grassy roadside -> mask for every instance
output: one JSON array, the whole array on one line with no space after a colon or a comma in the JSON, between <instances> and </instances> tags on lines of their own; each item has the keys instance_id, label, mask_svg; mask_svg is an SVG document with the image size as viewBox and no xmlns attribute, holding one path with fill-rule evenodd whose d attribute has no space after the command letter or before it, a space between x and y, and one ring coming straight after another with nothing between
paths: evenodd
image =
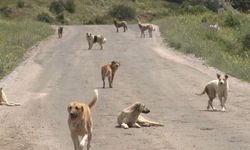
<instances>
[{"instance_id":1,"label":"grassy roadside","mask_svg":"<svg viewBox=\"0 0 250 150\"><path fill-rule=\"evenodd\" d=\"M157 21L154 21L154 23L159 25L162 35L172 48L173 47L179 51L186 53L193 53L197 57L201 57L206 60L208 64L217 68L225 72L238 78L243 80L250 81L250 50L245 48L243 44L244 38L248 34L250 34L250 17L246 15L240 14L233 14L238 20L240 24L239 26L229 27L225 25L225 20L229 14L218 14L207 12L202 14L196 15L186 14L174 16L169 16ZM210 24L214 24L219 22L220 30L217 31L210 28L209 27Z\"/></svg>"},{"instance_id":2,"label":"grassy roadside","mask_svg":"<svg viewBox=\"0 0 250 150\"><path fill-rule=\"evenodd\" d=\"M0 20L0 79L4 76L12 71L23 59L24 55L31 46L52 34L54 32L52 28L47 24L31 21L24 21L18 22L12 21Z\"/></svg>"}]
</instances>

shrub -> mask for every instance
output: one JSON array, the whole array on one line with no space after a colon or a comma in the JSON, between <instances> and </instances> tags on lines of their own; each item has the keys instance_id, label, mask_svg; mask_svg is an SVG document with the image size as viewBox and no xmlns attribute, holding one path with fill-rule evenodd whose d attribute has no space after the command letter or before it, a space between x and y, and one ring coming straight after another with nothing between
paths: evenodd
<instances>
[{"instance_id":1,"label":"shrub","mask_svg":"<svg viewBox=\"0 0 250 150\"><path fill-rule=\"evenodd\" d=\"M65 6L65 8L68 12L73 13L75 12L75 4L73 0L67 0Z\"/></svg>"},{"instance_id":2,"label":"shrub","mask_svg":"<svg viewBox=\"0 0 250 150\"><path fill-rule=\"evenodd\" d=\"M227 16L226 17L224 21L224 26L235 28L240 27L240 23L239 19L235 16L234 16L231 14Z\"/></svg>"},{"instance_id":3,"label":"shrub","mask_svg":"<svg viewBox=\"0 0 250 150\"><path fill-rule=\"evenodd\" d=\"M63 24L67 24L68 22L65 18L63 13L59 14L56 16L56 21L58 21L58 22Z\"/></svg>"},{"instance_id":4,"label":"shrub","mask_svg":"<svg viewBox=\"0 0 250 150\"><path fill-rule=\"evenodd\" d=\"M242 42L244 50L250 50L250 33L249 33L244 36L246 37L244 37Z\"/></svg>"},{"instance_id":5,"label":"shrub","mask_svg":"<svg viewBox=\"0 0 250 150\"><path fill-rule=\"evenodd\" d=\"M43 12L43 13L37 15L37 19L42 22L51 23L53 22L53 17L52 17L47 13Z\"/></svg>"},{"instance_id":6,"label":"shrub","mask_svg":"<svg viewBox=\"0 0 250 150\"><path fill-rule=\"evenodd\" d=\"M13 12L11 8L9 7L2 7L0 10L1 13L6 17L10 17L10 16L12 13Z\"/></svg>"},{"instance_id":7,"label":"shrub","mask_svg":"<svg viewBox=\"0 0 250 150\"><path fill-rule=\"evenodd\" d=\"M24 2L21 0L19 0L17 3L17 7L19 8L23 8L24 6Z\"/></svg>"},{"instance_id":8,"label":"shrub","mask_svg":"<svg viewBox=\"0 0 250 150\"><path fill-rule=\"evenodd\" d=\"M129 19L134 19L136 15L136 11L134 7L127 5L120 4L118 5L114 5L109 12L110 15L114 18L122 19L126 19L131 20Z\"/></svg>"},{"instance_id":9,"label":"shrub","mask_svg":"<svg viewBox=\"0 0 250 150\"><path fill-rule=\"evenodd\" d=\"M51 3L49 9L50 11L56 14L62 13L64 9L63 5L61 5L63 4L58 1L54 1L52 2Z\"/></svg>"}]
</instances>

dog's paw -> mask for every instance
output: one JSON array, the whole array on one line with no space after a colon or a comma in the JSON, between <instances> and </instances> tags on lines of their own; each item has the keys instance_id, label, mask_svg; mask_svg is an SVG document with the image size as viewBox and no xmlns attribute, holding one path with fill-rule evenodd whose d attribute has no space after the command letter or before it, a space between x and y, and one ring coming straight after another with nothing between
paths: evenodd
<instances>
[{"instance_id":1,"label":"dog's paw","mask_svg":"<svg viewBox=\"0 0 250 150\"><path fill-rule=\"evenodd\" d=\"M225 112L225 108L223 106L221 110L223 112Z\"/></svg>"},{"instance_id":2,"label":"dog's paw","mask_svg":"<svg viewBox=\"0 0 250 150\"><path fill-rule=\"evenodd\" d=\"M218 111L217 110L214 106L212 110L214 111Z\"/></svg>"}]
</instances>

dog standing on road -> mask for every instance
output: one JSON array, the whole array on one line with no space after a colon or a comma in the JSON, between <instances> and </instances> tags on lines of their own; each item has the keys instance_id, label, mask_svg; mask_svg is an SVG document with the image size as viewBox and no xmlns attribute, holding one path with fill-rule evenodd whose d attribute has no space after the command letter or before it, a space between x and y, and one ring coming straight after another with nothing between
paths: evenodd
<instances>
[{"instance_id":1,"label":"dog standing on road","mask_svg":"<svg viewBox=\"0 0 250 150\"><path fill-rule=\"evenodd\" d=\"M151 111L147 108L146 108L144 104L139 102L137 102L126 108L120 112L117 119L118 125L124 128L124 129L128 129L130 127L135 127L140 128L142 126L148 126L146 127L153 126L163 126L163 124L157 122L151 121L150 121L146 119L139 114L143 113L147 113L146 114L150 112Z\"/></svg>"},{"instance_id":2,"label":"dog standing on road","mask_svg":"<svg viewBox=\"0 0 250 150\"><path fill-rule=\"evenodd\" d=\"M88 47L89 51L91 48L92 50L93 44L98 43L100 46L101 51L103 48L103 44L106 43L107 39L103 37L105 36L101 35L93 35L90 33L86 33L86 37L88 42L89 48Z\"/></svg>"},{"instance_id":3,"label":"dog standing on road","mask_svg":"<svg viewBox=\"0 0 250 150\"><path fill-rule=\"evenodd\" d=\"M155 31L155 30L152 24L142 24L139 19L138 17L137 19L139 28L141 32L141 38L144 37L145 39L145 33L144 33L147 29L149 33L149 37L152 38L152 32Z\"/></svg>"},{"instance_id":4,"label":"dog standing on road","mask_svg":"<svg viewBox=\"0 0 250 150\"><path fill-rule=\"evenodd\" d=\"M68 123L75 150L82 150L85 144L86 140L88 140L87 146L87 150L89 150L91 145L90 144L92 137L92 123L91 108L94 106L98 99L98 90L96 89L94 90L95 94L93 100L88 104L89 105L78 102L71 102L68 107L68 111L69 115L68 119ZM80 137L80 142L79 140Z\"/></svg>"},{"instance_id":5,"label":"dog standing on road","mask_svg":"<svg viewBox=\"0 0 250 150\"><path fill-rule=\"evenodd\" d=\"M128 28L127 27L127 22L125 21L120 21L120 22L115 19L114 20L114 24L117 30L118 33L120 31L118 29L121 27L123 27L124 31L125 33Z\"/></svg>"},{"instance_id":6,"label":"dog standing on road","mask_svg":"<svg viewBox=\"0 0 250 150\"><path fill-rule=\"evenodd\" d=\"M3 88L0 88L0 105L13 106L20 106L20 104L18 103L8 102L7 98L3 90Z\"/></svg>"},{"instance_id":7,"label":"dog standing on road","mask_svg":"<svg viewBox=\"0 0 250 150\"><path fill-rule=\"evenodd\" d=\"M109 83L109 87L111 88L114 86L112 86L115 73L120 65L120 62L116 60L114 60L110 63L112 64L107 64L101 67L101 72L103 84L103 88L105 88L105 78L107 75Z\"/></svg>"},{"instance_id":8,"label":"dog standing on road","mask_svg":"<svg viewBox=\"0 0 250 150\"><path fill-rule=\"evenodd\" d=\"M208 82L203 91L201 94L196 94L198 95L202 95L206 93L207 94L209 98L208 103L207 109L208 111L211 106L212 110L216 110L215 106L214 108L213 105L213 100L216 96L218 93L218 97L220 101L221 107L221 111L225 111L225 104L227 100L228 94L229 85L227 79L228 79L228 75L221 76L220 74L217 74L217 80L213 80L209 82Z\"/></svg>"},{"instance_id":9,"label":"dog standing on road","mask_svg":"<svg viewBox=\"0 0 250 150\"><path fill-rule=\"evenodd\" d=\"M58 29L58 38L62 38L63 32L63 27L61 25Z\"/></svg>"}]
</instances>

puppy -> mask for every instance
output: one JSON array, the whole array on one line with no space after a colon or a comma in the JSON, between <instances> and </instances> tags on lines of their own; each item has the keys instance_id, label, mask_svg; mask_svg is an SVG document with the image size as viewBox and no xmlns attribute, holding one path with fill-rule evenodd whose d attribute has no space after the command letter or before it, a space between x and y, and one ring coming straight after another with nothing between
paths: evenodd
<instances>
[{"instance_id":1,"label":"puppy","mask_svg":"<svg viewBox=\"0 0 250 150\"><path fill-rule=\"evenodd\" d=\"M89 51L91 48L92 50L93 44L98 43L100 46L101 51L103 48L103 44L106 43L107 39L103 37L105 36L101 35L93 35L90 33L86 33L86 38L88 42L89 48L88 47Z\"/></svg>"},{"instance_id":2,"label":"puppy","mask_svg":"<svg viewBox=\"0 0 250 150\"><path fill-rule=\"evenodd\" d=\"M85 104L78 102L71 102L68 106L68 111L69 115L68 120L68 125L71 133L71 137L73 141L74 147L75 150L82 150L85 144L86 140L88 140L87 146L87 150L89 150L91 145L90 144L92 137L92 126L91 108L94 106L98 99L98 90L96 89L95 90L94 89L95 95L93 99L89 104ZM80 137L80 141L79 139Z\"/></svg>"},{"instance_id":3,"label":"puppy","mask_svg":"<svg viewBox=\"0 0 250 150\"><path fill-rule=\"evenodd\" d=\"M217 74L217 80L213 80L209 82L208 82L203 91L201 94L196 94L198 95L202 95L206 93L207 94L209 98L207 108L208 111L211 106L212 110L216 110L215 106L214 108L213 105L213 99L216 97L217 93L220 101L221 107L221 111L225 111L225 104L227 100L228 94L229 85L228 82L228 75L221 76L220 74Z\"/></svg>"},{"instance_id":4,"label":"puppy","mask_svg":"<svg viewBox=\"0 0 250 150\"><path fill-rule=\"evenodd\" d=\"M114 60L110 63L112 64L107 64L102 66L101 68L101 72L103 84L103 88L105 88L105 80L106 76L108 77L109 85L110 88L114 87L112 86L115 73L119 67L120 66L120 62L116 60Z\"/></svg>"},{"instance_id":5,"label":"puppy","mask_svg":"<svg viewBox=\"0 0 250 150\"><path fill-rule=\"evenodd\" d=\"M58 38L62 38L63 31L63 27L61 25L58 29Z\"/></svg>"},{"instance_id":6,"label":"puppy","mask_svg":"<svg viewBox=\"0 0 250 150\"><path fill-rule=\"evenodd\" d=\"M141 38L144 37L145 39L145 33L144 33L147 29L149 33L149 37L152 38L152 32L155 31L155 30L152 24L142 24L139 19L138 17L137 19L139 28L141 32Z\"/></svg>"},{"instance_id":7,"label":"puppy","mask_svg":"<svg viewBox=\"0 0 250 150\"><path fill-rule=\"evenodd\" d=\"M126 108L119 113L117 120L119 126L125 128L123 129L128 129L130 127L135 127L140 128L142 126L148 126L146 127L153 126L163 126L163 124L157 122L151 121L150 121L146 119L139 114L143 113L147 113L146 114L150 112L151 111L147 108L146 108L144 104L139 102L137 102Z\"/></svg>"},{"instance_id":8,"label":"puppy","mask_svg":"<svg viewBox=\"0 0 250 150\"><path fill-rule=\"evenodd\" d=\"M125 33L128 28L127 27L127 22L126 21L122 21L120 22L115 19L114 20L114 24L117 30L118 33L120 31L118 29L121 27L123 27L124 31Z\"/></svg>"},{"instance_id":9,"label":"puppy","mask_svg":"<svg viewBox=\"0 0 250 150\"><path fill-rule=\"evenodd\" d=\"M0 105L13 106L21 106L19 105L21 104L17 103L8 102L7 98L3 90L3 88L0 88Z\"/></svg>"}]
</instances>

